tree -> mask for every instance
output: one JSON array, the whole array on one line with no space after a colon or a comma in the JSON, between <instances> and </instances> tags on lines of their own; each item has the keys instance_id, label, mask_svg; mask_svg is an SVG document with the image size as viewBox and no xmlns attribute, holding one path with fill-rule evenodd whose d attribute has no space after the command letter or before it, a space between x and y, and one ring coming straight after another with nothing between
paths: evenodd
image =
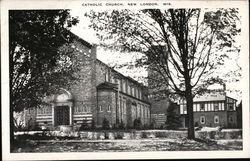
<instances>
[{"instance_id":1,"label":"tree","mask_svg":"<svg viewBox=\"0 0 250 161\"><path fill-rule=\"evenodd\" d=\"M169 9L165 10L155 9L147 9L135 11L126 9L122 10L116 10L100 12L91 12L86 14L92 21L91 27L96 31L102 45L113 50L119 50L123 52L139 52L145 55L137 60L136 66L145 66L151 70L156 72L161 76L163 81L169 88L167 93L175 94L186 99L187 106L188 126L188 139L195 139L193 120L193 97L205 91L208 86L216 82L223 83L221 78L212 76L213 72L221 66L229 53L239 52L234 39L240 31L237 27L239 21L237 9L232 8L224 9L211 10L207 9L203 10L199 9Z\"/></svg>"},{"instance_id":2,"label":"tree","mask_svg":"<svg viewBox=\"0 0 250 161\"><path fill-rule=\"evenodd\" d=\"M170 102L170 104L167 110L167 121L166 119L167 128L170 129L174 130L177 129L181 126L180 114L178 113L177 112L178 109L177 108L178 105L174 104L176 103Z\"/></svg>"},{"instance_id":3,"label":"tree","mask_svg":"<svg viewBox=\"0 0 250 161\"><path fill-rule=\"evenodd\" d=\"M44 97L53 93L58 86L65 85L67 84L69 80L74 78L72 74L76 67L70 63L70 49L61 46L71 43L72 37L68 30L78 22L77 18L70 17L69 10L9 10L9 52L10 86L10 104L11 146L13 142L13 111L17 112L21 111L25 108L35 108L44 103ZM63 47L60 50L59 47Z\"/></svg>"},{"instance_id":4,"label":"tree","mask_svg":"<svg viewBox=\"0 0 250 161\"><path fill-rule=\"evenodd\" d=\"M107 118L105 118L103 119L102 128L108 130L106 129L110 129L110 124Z\"/></svg>"}]
</instances>

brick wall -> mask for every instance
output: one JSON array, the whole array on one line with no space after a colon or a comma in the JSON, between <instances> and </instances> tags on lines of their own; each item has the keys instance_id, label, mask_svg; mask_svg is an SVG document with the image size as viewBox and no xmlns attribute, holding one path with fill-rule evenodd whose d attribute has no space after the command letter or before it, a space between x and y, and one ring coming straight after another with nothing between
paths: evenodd
<instances>
[{"instance_id":1,"label":"brick wall","mask_svg":"<svg viewBox=\"0 0 250 161\"><path fill-rule=\"evenodd\" d=\"M93 121L98 125L101 126L104 118L108 119L111 125L115 124L117 120L116 119L117 117L124 122L125 126L132 126L134 119L141 118L142 124L149 124L150 115L149 112L149 104L146 103L147 97L147 91L146 87L141 86L135 81L123 76L116 72L100 61L96 59L96 46L87 45L76 39L73 43L61 47L60 50L65 50L72 49L73 51L71 60L73 65L74 65L80 68L75 74L79 79L73 82L67 87L60 87L65 89L70 92L73 96L73 104L72 108L73 116L72 121L73 125L80 127L84 120L90 123ZM141 99L139 92L134 96L128 95L128 89L121 88L121 90L118 95L117 90L107 90L105 89L97 91L97 87L101 84L107 81L112 82L114 84L118 82L113 81L115 77L125 82L126 84L130 84L137 88L141 90ZM42 122L48 122L51 126L53 122L52 112L36 117ZM134 111L131 109L133 101L136 105ZM111 74L110 75L107 80L107 73ZM100 104L102 107L102 111L100 111ZM145 110L146 108L148 112L146 114ZM55 103L54 105L56 106L59 104ZM119 107L127 107L122 109ZM110 105L110 112L108 109Z\"/></svg>"},{"instance_id":2,"label":"brick wall","mask_svg":"<svg viewBox=\"0 0 250 161\"><path fill-rule=\"evenodd\" d=\"M195 126L197 124L200 126L205 126L212 127L221 126L226 127L227 125L227 114L226 112L222 112L216 111L218 112L214 112L210 111L212 112L198 112L194 113L194 122ZM217 115L219 118L219 122L217 123L215 123L215 120L214 120ZM205 123L201 123L201 117L205 117Z\"/></svg>"},{"instance_id":3,"label":"brick wall","mask_svg":"<svg viewBox=\"0 0 250 161\"><path fill-rule=\"evenodd\" d=\"M85 106L91 110L79 113L78 113L73 109L74 113L73 114L73 120L74 124L78 124L82 123L82 120L90 120L93 118L95 118L96 112L95 113L96 107L96 98L95 77L95 67L96 51L95 47L89 48L84 45L78 41L75 41L71 44L71 48L73 44L74 46L74 58L72 61L73 64L77 64L80 68L80 70L76 73L79 77L78 81L72 83L68 90L73 94L74 103L73 108L86 108L83 106Z\"/></svg>"},{"instance_id":4,"label":"brick wall","mask_svg":"<svg viewBox=\"0 0 250 161\"><path fill-rule=\"evenodd\" d=\"M112 127L115 122L116 118L115 111L116 113L116 108L115 103L116 103L114 99L115 95L114 91L110 90L98 90L98 104L97 121L97 125L100 126L102 125L104 118L108 119L109 122Z\"/></svg>"}]
</instances>

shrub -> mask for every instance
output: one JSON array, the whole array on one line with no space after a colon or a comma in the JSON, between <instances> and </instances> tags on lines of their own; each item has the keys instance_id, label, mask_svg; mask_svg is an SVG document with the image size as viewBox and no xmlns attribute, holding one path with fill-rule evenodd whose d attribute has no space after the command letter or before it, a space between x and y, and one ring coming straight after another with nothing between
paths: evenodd
<instances>
[{"instance_id":1,"label":"shrub","mask_svg":"<svg viewBox=\"0 0 250 161\"><path fill-rule=\"evenodd\" d=\"M103 119L102 128L105 129L110 129L109 121L105 118Z\"/></svg>"},{"instance_id":2,"label":"shrub","mask_svg":"<svg viewBox=\"0 0 250 161\"><path fill-rule=\"evenodd\" d=\"M176 110L177 108L178 110L178 105L176 103L170 102L170 105L167 110L167 118L166 123L167 129L174 130L178 129L181 125L181 117Z\"/></svg>"},{"instance_id":3,"label":"shrub","mask_svg":"<svg viewBox=\"0 0 250 161\"><path fill-rule=\"evenodd\" d=\"M94 129L96 129L95 122L93 119L91 123L91 127L92 131Z\"/></svg>"},{"instance_id":4,"label":"shrub","mask_svg":"<svg viewBox=\"0 0 250 161\"><path fill-rule=\"evenodd\" d=\"M80 127L79 130L82 131L90 129L89 128L87 121L88 120L83 120L83 122Z\"/></svg>"},{"instance_id":5,"label":"shrub","mask_svg":"<svg viewBox=\"0 0 250 161\"><path fill-rule=\"evenodd\" d=\"M138 118L134 120L134 128L137 129L141 129L142 124L140 118Z\"/></svg>"},{"instance_id":6,"label":"shrub","mask_svg":"<svg viewBox=\"0 0 250 161\"><path fill-rule=\"evenodd\" d=\"M125 125L123 121L122 120L120 124L119 122L119 127L118 125L119 129L125 129Z\"/></svg>"}]
</instances>

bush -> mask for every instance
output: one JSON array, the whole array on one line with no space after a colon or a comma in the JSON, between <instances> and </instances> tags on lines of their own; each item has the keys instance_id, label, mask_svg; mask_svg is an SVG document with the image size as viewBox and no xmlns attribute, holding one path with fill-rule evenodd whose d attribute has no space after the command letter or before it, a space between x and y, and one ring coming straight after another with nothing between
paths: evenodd
<instances>
[{"instance_id":1,"label":"bush","mask_svg":"<svg viewBox=\"0 0 250 161\"><path fill-rule=\"evenodd\" d=\"M96 129L95 122L93 119L91 123L91 128L92 130Z\"/></svg>"},{"instance_id":2,"label":"bush","mask_svg":"<svg viewBox=\"0 0 250 161\"><path fill-rule=\"evenodd\" d=\"M134 128L137 129L141 129L142 125L140 118L138 118L134 120Z\"/></svg>"},{"instance_id":3,"label":"bush","mask_svg":"<svg viewBox=\"0 0 250 161\"><path fill-rule=\"evenodd\" d=\"M81 125L79 129L80 131L89 130L90 129L88 125L87 120L83 120L83 123Z\"/></svg>"},{"instance_id":4,"label":"bush","mask_svg":"<svg viewBox=\"0 0 250 161\"><path fill-rule=\"evenodd\" d=\"M125 129L125 125L123 121L122 120L120 124L119 122L119 127L118 125L119 129Z\"/></svg>"},{"instance_id":5,"label":"bush","mask_svg":"<svg viewBox=\"0 0 250 161\"><path fill-rule=\"evenodd\" d=\"M105 118L103 119L102 128L105 129L110 129L109 121Z\"/></svg>"},{"instance_id":6,"label":"bush","mask_svg":"<svg viewBox=\"0 0 250 161\"><path fill-rule=\"evenodd\" d=\"M170 130L175 130L179 128L180 126L181 128L181 118L180 114L177 113L176 109L178 109L178 105L176 103L170 102L170 105L167 110L167 117L166 124L166 128Z\"/></svg>"}]
</instances>

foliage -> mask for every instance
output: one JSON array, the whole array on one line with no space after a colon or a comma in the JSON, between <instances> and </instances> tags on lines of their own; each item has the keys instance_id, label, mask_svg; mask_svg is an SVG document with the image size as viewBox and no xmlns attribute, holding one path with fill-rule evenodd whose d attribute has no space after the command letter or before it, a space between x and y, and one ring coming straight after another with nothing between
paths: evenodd
<instances>
[{"instance_id":1,"label":"foliage","mask_svg":"<svg viewBox=\"0 0 250 161\"><path fill-rule=\"evenodd\" d=\"M142 127L142 123L140 118L136 118L134 121L134 128L137 129L141 129Z\"/></svg>"},{"instance_id":2,"label":"foliage","mask_svg":"<svg viewBox=\"0 0 250 161\"><path fill-rule=\"evenodd\" d=\"M14 131L23 131L24 129L24 125L25 127L24 122L24 112L17 112L19 113L15 113L13 117L14 125Z\"/></svg>"},{"instance_id":3,"label":"foliage","mask_svg":"<svg viewBox=\"0 0 250 161\"><path fill-rule=\"evenodd\" d=\"M120 128L118 129L125 129L125 125L123 121L120 122L118 127Z\"/></svg>"},{"instance_id":4,"label":"foliage","mask_svg":"<svg viewBox=\"0 0 250 161\"><path fill-rule=\"evenodd\" d=\"M221 9L211 10L207 9L203 10L199 9L171 9L163 10L159 9L129 10L128 9L120 10L105 11L97 13L93 11L85 15L91 18L91 26L97 33L104 46L111 49L127 52L139 52L145 55L137 60L136 67L144 66L158 74L162 81L166 84L168 88L162 89L168 94L177 95L186 99L189 129L188 130L188 138L194 139L193 112L193 97L197 94L201 94L206 91L207 87L216 82L223 83L221 78L212 76L215 70L223 64L228 55L240 51L235 44L235 36L241 31L238 28L239 21L238 14L238 10L234 8Z\"/></svg>"},{"instance_id":5,"label":"foliage","mask_svg":"<svg viewBox=\"0 0 250 161\"><path fill-rule=\"evenodd\" d=\"M83 120L83 121L79 129L81 131L87 130L90 129L89 124L88 126L87 120Z\"/></svg>"},{"instance_id":6,"label":"foliage","mask_svg":"<svg viewBox=\"0 0 250 161\"><path fill-rule=\"evenodd\" d=\"M95 122L93 119L91 123L91 128L92 130L96 129Z\"/></svg>"},{"instance_id":7,"label":"foliage","mask_svg":"<svg viewBox=\"0 0 250 161\"><path fill-rule=\"evenodd\" d=\"M166 119L167 129L169 129L174 130L179 128L181 125L180 114L177 113L178 107L178 105L174 104L176 103L170 102L170 105L167 110L167 121Z\"/></svg>"},{"instance_id":8,"label":"foliage","mask_svg":"<svg viewBox=\"0 0 250 161\"><path fill-rule=\"evenodd\" d=\"M72 38L68 31L71 26L76 24L79 21L75 18L70 17L69 10L9 10L9 29L10 27L9 44L10 70L11 105L14 111L21 111L25 108L36 107L40 105L44 96L49 94L60 84L65 84L73 70L68 64L68 60L65 60L65 54L69 54L70 51L59 52L58 48L65 44L70 42Z\"/></svg>"},{"instance_id":9,"label":"foliage","mask_svg":"<svg viewBox=\"0 0 250 161\"><path fill-rule=\"evenodd\" d=\"M102 128L105 129L110 129L110 125L108 119L106 118L103 119Z\"/></svg>"}]
</instances>

